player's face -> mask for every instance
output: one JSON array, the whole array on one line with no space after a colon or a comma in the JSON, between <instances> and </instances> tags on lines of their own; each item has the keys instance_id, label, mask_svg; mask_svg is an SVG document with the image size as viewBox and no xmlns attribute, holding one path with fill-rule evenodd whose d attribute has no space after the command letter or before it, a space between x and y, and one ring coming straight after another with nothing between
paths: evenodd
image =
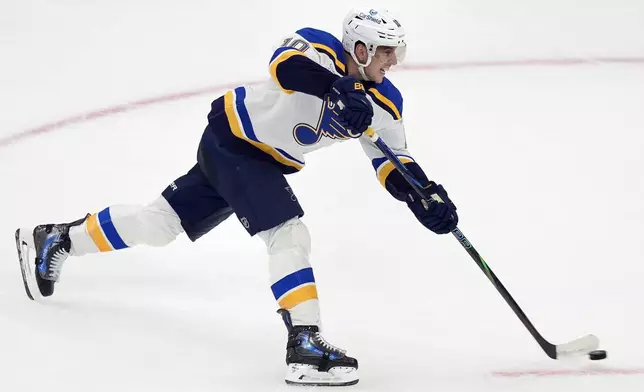
<instances>
[{"instance_id":1,"label":"player's face","mask_svg":"<svg viewBox=\"0 0 644 392\"><path fill-rule=\"evenodd\" d=\"M396 52L397 52L395 47L383 46L378 46L369 66L365 67L365 72L371 80L377 83L381 83L383 80L387 71L389 70L391 66L398 64L399 60Z\"/></svg>"}]
</instances>

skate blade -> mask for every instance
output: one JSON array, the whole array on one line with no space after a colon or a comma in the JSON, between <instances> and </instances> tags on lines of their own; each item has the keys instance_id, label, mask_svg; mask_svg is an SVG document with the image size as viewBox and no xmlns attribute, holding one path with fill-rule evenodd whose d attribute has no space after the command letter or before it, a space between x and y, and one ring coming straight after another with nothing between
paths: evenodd
<instances>
[{"instance_id":1,"label":"skate blade","mask_svg":"<svg viewBox=\"0 0 644 392\"><path fill-rule=\"evenodd\" d=\"M30 300L34 300L41 297L35 275L35 260L30 259L30 250L35 250L33 235L31 230L23 228L16 230L15 236L16 244L23 282L26 293Z\"/></svg>"},{"instance_id":2,"label":"skate blade","mask_svg":"<svg viewBox=\"0 0 644 392\"><path fill-rule=\"evenodd\" d=\"M319 386L345 386L357 384L359 380L359 376L358 369L349 367L335 367L326 372L319 372L315 366L303 364L291 364L287 366L285 382L292 385Z\"/></svg>"}]
</instances>

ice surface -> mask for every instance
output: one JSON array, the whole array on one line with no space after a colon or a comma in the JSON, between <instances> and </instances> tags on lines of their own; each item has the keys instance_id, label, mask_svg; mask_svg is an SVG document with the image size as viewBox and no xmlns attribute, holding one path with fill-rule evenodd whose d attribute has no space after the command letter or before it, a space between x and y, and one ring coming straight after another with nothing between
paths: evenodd
<instances>
[{"instance_id":1,"label":"ice surface","mask_svg":"<svg viewBox=\"0 0 644 392\"><path fill-rule=\"evenodd\" d=\"M580 358L562 362L547 358L474 263L451 236L436 236L424 230L405 208L382 190L358 144L350 142L310 154L304 172L288 177L306 212L305 221L313 235L313 262L322 303L325 337L360 359L362 381L351 390L378 391L642 391L644 387L643 246L644 218L644 64L591 63L585 65L492 67L392 72L391 78L405 96L405 119L410 149L432 179L443 183L460 210L461 228L546 338L558 344L593 332L610 357L596 363ZM0 148L1 209L0 242L0 391L9 391L57 391L292 391L283 382L285 332L269 290L264 245L231 219L194 244L183 237L164 249L144 248L68 260L55 296L42 303L29 301L23 291L12 235L16 227L75 219L114 203L146 203L192 166L210 102L224 91L215 87L264 78L271 48L281 35L301 26L318 26L336 33L347 4L337 1L306 12L293 1L228 3L193 1L165 5L161 2L49 2L34 0L1 5L0 139L71 117L143 99L212 87L210 93L163 101L125 112L78 122ZM408 0L388 5L409 28L409 64L532 59L644 58L644 4L639 1L528 1L520 7L509 1L419 2Z\"/></svg>"}]
</instances>

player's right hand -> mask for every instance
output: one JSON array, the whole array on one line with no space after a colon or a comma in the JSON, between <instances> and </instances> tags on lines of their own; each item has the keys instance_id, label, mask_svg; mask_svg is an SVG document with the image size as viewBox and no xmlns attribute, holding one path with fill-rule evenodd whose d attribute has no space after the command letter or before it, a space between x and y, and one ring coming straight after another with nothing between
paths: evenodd
<instances>
[{"instance_id":1,"label":"player's right hand","mask_svg":"<svg viewBox=\"0 0 644 392\"><path fill-rule=\"evenodd\" d=\"M330 93L332 102L336 103L339 121L354 134L358 136L367 130L372 120L373 114L373 108L367 97L365 90L364 85L355 78L351 76L345 76L334 82L331 86Z\"/></svg>"},{"instance_id":2,"label":"player's right hand","mask_svg":"<svg viewBox=\"0 0 644 392\"><path fill-rule=\"evenodd\" d=\"M423 188L427 196L423 199L416 194L408 194L406 201L410 209L421 223L428 229L437 234L447 234L456 228L458 223L458 216L456 212L457 208L449 198L445 190L442 185L438 185L431 180L428 185Z\"/></svg>"}]
</instances>

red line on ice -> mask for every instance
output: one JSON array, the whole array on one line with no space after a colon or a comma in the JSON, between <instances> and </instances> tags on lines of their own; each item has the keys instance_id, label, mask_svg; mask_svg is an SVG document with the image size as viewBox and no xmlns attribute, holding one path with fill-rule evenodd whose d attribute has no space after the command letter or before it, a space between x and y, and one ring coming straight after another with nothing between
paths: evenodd
<instances>
[{"instance_id":1,"label":"red line on ice","mask_svg":"<svg viewBox=\"0 0 644 392\"><path fill-rule=\"evenodd\" d=\"M87 122L109 116L126 112L159 103L165 103L212 93L237 86L228 84L208 87L196 90L175 93L136 101L111 107L100 109L39 126L0 138L0 148L43 134L52 132L68 126ZM550 59L534 59L499 61L440 62L421 64L400 65L399 70L416 71L442 71L494 67L543 66L571 66L605 64L627 64L644 65L644 57L601 57L597 58L572 58ZM252 84L247 82L239 84Z\"/></svg>"}]
</instances>

